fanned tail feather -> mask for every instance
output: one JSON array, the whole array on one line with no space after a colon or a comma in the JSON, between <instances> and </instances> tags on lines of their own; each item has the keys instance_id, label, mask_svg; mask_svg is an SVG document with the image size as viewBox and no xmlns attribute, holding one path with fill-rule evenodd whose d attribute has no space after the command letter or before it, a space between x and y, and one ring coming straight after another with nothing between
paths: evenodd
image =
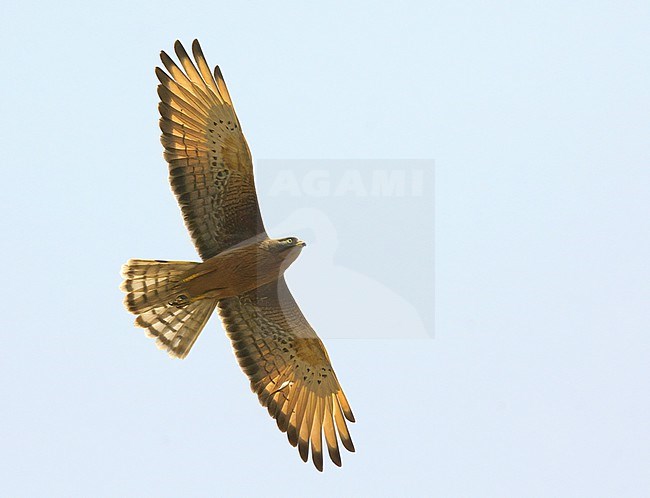
<instances>
[{"instance_id":1,"label":"fanned tail feather","mask_svg":"<svg viewBox=\"0 0 650 498\"><path fill-rule=\"evenodd\" d=\"M120 288L127 294L124 300L125 307L132 313L139 314L163 306L176 299L178 292L176 287L184 274L199 264L192 262L131 259L122 267L122 276L124 280Z\"/></svg>"},{"instance_id":2,"label":"fanned tail feather","mask_svg":"<svg viewBox=\"0 0 650 498\"><path fill-rule=\"evenodd\" d=\"M180 308L172 303L179 298L179 283L183 275L200 263L177 261L145 260L131 259L122 268L123 283L120 288L127 293L124 300L125 307L132 313L137 314L136 325L145 329L148 336L155 338L158 347L167 351L170 356L180 358L186 357L211 315L217 303L217 300L198 300Z\"/></svg>"}]
</instances>

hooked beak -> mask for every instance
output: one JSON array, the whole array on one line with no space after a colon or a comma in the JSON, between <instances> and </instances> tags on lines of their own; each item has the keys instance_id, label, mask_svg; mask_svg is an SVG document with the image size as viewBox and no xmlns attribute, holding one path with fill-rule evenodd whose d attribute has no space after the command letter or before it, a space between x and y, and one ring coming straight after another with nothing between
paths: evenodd
<instances>
[{"instance_id":1,"label":"hooked beak","mask_svg":"<svg viewBox=\"0 0 650 498\"><path fill-rule=\"evenodd\" d=\"M300 247L305 247L307 245L305 241L300 240L295 244Z\"/></svg>"}]
</instances>

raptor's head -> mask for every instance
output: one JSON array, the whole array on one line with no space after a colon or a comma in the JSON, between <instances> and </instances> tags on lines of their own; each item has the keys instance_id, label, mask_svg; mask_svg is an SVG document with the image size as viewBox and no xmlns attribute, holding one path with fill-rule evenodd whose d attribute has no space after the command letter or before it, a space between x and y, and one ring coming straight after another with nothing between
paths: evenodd
<instances>
[{"instance_id":1,"label":"raptor's head","mask_svg":"<svg viewBox=\"0 0 650 498\"><path fill-rule=\"evenodd\" d=\"M286 237L282 239L272 239L268 241L271 250L283 259L290 258L294 259L298 257L298 255L306 245L303 241L296 237Z\"/></svg>"},{"instance_id":2,"label":"raptor's head","mask_svg":"<svg viewBox=\"0 0 650 498\"><path fill-rule=\"evenodd\" d=\"M285 262L283 265L285 268L293 262L297 258L301 251L307 244L296 237L287 237L285 238L269 240L269 249Z\"/></svg>"},{"instance_id":3,"label":"raptor's head","mask_svg":"<svg viewBox=\"0 0 650 498\"><path fill-rule=\"evenodd\" d=\"M271 246L276 252L282 253L288 251L296 251L300 252L301 249L306 246L305 242L295 237L287 237L280 239L273 239L271 242Z\"/></svg>"}]
</instances>

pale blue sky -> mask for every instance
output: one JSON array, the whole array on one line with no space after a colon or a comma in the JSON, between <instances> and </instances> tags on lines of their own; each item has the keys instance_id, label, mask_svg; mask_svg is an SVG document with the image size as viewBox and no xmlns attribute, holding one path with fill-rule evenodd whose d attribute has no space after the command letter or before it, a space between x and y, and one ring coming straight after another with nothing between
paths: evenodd
<instances>
[{"instance_id":1,"label":"pale blue sky","mask_svg":"<svg viewBox=\"0 0 650 498\"><path fill-rule=\"evenodd\" d=\"M3 2L1 19L0 138L4 184L2 197L4 339L0 359L0 496L448 496L648 496L650 492L650 365L650 264L650 5L646 2L329 2L327 7L281 2ZM121 303L119 267L129 257L197 259L169 189L158 137L154 66L177 37L188 44L197 36L211 65L221 65L255 159L435 159L435 224L411 233L413 262L428 257L416 244L435 231L435 337L329 338L326 345L359 422L350 426L358 453L345 455L342 470L327 466L323 475L302 462L250 391L217 319L210 322L187 361L171 361L136 329ZM338 322L344 328L349 311L325 308L329 293L309 284L309 270L318 267L318 251L308 247L288 278L319 331ZM338 306L359 304L365 313L391 311L388 289L375 305L364 292L335 299ZM380 225L369 210L367 224L395 237L404 252L404 224L391 220ZM262 207L267 225L294 228L267 199ZM338 264L357 270L342 291L349 292L370 272L339 256ZM389 266L395 253L384 244L370 259ZM341 199L331 196L318 202L326 216L339 210ZM344 237L338 245L359 251L370 241Z\"/></svg>"}]
</instances>

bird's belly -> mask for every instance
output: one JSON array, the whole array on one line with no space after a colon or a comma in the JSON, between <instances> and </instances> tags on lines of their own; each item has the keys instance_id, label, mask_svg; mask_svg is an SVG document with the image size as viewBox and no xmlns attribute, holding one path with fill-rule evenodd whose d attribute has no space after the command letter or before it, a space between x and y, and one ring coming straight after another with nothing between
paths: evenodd
<instances>
[{"instance_id":1,"label":"bird's belly","mask_svg":"<svg viewBox=\"0 0 650 498\"><path fill-rule=\"evenodd\" d=\"M202 299L223 299L229 297L237 296L277 279L282 273L280 269L261 265L259 260L249 265L241 261L231 261L225 259L221 261L206 261L203 269L200 264L193 273L183 280L191 301Z\"/></svg>"}]
</instances>

